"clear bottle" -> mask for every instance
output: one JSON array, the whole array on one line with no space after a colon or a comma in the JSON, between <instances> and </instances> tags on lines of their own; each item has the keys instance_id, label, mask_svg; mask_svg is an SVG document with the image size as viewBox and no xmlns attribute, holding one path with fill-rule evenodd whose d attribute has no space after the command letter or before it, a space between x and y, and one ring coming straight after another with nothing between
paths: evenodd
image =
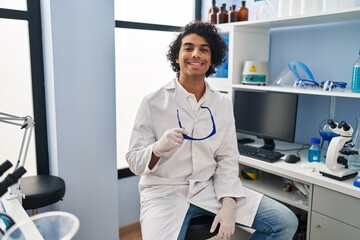
<instances>
[{"instance_id":1,"label":"clear bottle","mask_svg":"<svg viewBox=\"0 0 360 240\"><path fill-rule=\"evenodd\" d=\"M320 162L321 160L321 153L320 142L320 138L311 138L311 145L308 151L308 161L311 162Z\"/></svg>"},{"instance_id":2,"label":"clear bottle","mask_svg":"<svg viewBox=\"0 0 360 240\"><path fill-rule=\"evenodd\" d=\"M348 166L359 171L360 169L360 117L356 117L356 127L354 132L353 133L352 138L352 142L355 144L353 148L351 149L358 152L358 154L350 155L348 162Z\"/></svg>"},{"instance_id":3,"label":"clear bottle","mask_svg":"<svg viewBox=\"0 0 360 240\"><path fill-rule=\"evenodd\" d=\"M355 92L360 93L360 56L355 63L353 67L352 75L352 79L351 88L352 92ZM360 54L360 49L359 51L359 56Z\"/></svg>"},{"instance_id":4,"label":"clear bottle","mask_svg":"<svg viewBox=\"0 0 360 240\"><path fill-rule=\"evenodd\" d=\"M248 19L248 13L249 11L247 7L246 6L246 1L242 1L242 5L238 11L237 14L237 21L247 21Z\"/></svg>"}]
</instances>

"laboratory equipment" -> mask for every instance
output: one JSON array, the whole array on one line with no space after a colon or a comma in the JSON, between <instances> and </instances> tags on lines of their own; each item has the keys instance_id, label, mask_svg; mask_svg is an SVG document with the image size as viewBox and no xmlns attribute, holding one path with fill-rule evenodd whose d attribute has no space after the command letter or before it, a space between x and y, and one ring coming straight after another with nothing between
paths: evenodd
<instances>
[{"instance_id":1,"label":"laboratory equipment","mask_svg":"<svg viewBox=\"0 0 360 240\"><path fill-rule=\"evenodd\" d=\"M340 135L332 131L328 123L328 119L332 119L334 122L335 116L335 111L336 99L333 95L332 97L331 95L330 100L329 117L321 122L319 126L319 133L322 138L321 147L322 148L325 141L327 141L329 144L333 137L339 136Z\"/></svg>"},{"instance_id":2,"label":"laboratory equipment","mask_svg":"<svg viewBox=\"0 0 360 240\"><path fill-rule=\"evenodd\" d=\"M354 145L352 148L352 150L358 152L358 154L354 154L349 157L349 164L348 162L349 167L358 170L360 170L360 117L356 117L356 126L355 130L353 134L352 141Z\"/></svg>"},{"instance_id":3,"label":"laboratory equipment","mask_svg":"<svg viewBox=\"0 0 360 240\"><path fill-rule=\"evenodd\" d=\"M298 95L289 93L267 92L249 90L234 88L233 97L233 103L236 131L239 133L249 134L254 136L261 137L264 141L264 148L272 150L275 148L275 144L274 139L289 142L294 142L297 112Z\"/></svg>"},{"instance_id":4,"label":"laboratory equipment","mask_svg":"<svg viewBox=\"0 0 360 240\"><path fill-rule=\"evenodd\" d=\"M344 155L351 155L355 152L348 150L349 144L351 147L352 143L351 139L353 132L353 128L344 121L342 121L339 123L334 122L332 119L329 119L328 122L330 126L331 130L340 135L339 136L332 138L327 150L326 157L326 164L320 169L320 173L324 176L339 180L344 180L355 176L359 173L356 170L348 168L347 163L348 162Z\"/></svg>"},{"instance_id":5,"label":"laboratory equipment","mask_svg":"<svg viewBox=\"0 0 360 240\"><path fill-rule=\"evenodd\" d=\"M320 85L316 82L314 77L311 71L308 66L304 63L299 61L293 61L288 63L286 67L279 73L275 79L275 81L270 85L285 87L289 87L304 88L309 89L318 88Z\"/></svg>"},{"instance_id":6,"label":"laboratory equipment","mask_svg":"<svg viewBox=\"0 0 360 240\"><path fill-rule=\"evenodd\" d=\"M266 85L268 81L269 77L269 69L268 62L264 61L246 61L245 60L242 74L242 78L241 80L242 84L262 85Z\"/></svg>"},{"instance_id":7,"label":"laboratory equipment","mask_svg":"<svg viewBox=\"0 0 360 240\"><path fill-rule=\"evenodd\" d=\"M242 5L238 11L237 14L237 21L247 21L248 19L249 10L248 9L246 6L246 1L241 1Z\"/></svg>"},{"instance_id":8,"label":"laboratory equipment","mask_svg":"<svg viewBox=\"0 0 360 240\"><path fill-rule=\"evenodd\" d=\"M321 160L321 156L320 139L318 138L311 138L311 145L309 149L308 150L308 161L311 162L320 162Z\"/></svg>"},{"instance_id":9,"label":"laboratory equipment","mask_svg":"<svg viewBox=\"0 0 360 240\"><path fill-rule=\"evenodd\" d=\"M358 93L360 92L360 56L355 63L353 67L352 73L352 77L351 90ZM360 54L360 49L359 51L359 56Z\"/></svg>"},{"instance_id":10,"label":"laboratory equipment","mask_svg":"<svg viewBox=\"0 0 360 240\"><path fill-rule=\"evenodd\" d=\"M71 240L76 234L79 228L80 224L79 220L74 214L66 212L58 211L51 211L42 213L32 216L28 219L21 222L17 223L7 230L2 240L14 240L37 239L41 239L41 237L45 240ZM33 228L36 227L40 235L36 238L29 238L29 234L33 233L28 231Z\"/></svg>"},{"instance_id":11,"label":"laboratory equipment","mask_svg":"<svg viewBox=\"0 0 360 240\"><path fill-rule=\"evenodd\" d=\"M17 161L13 174L20 177L26 172L23 168L24 167L30 142L32 133L35 123L31 117L29 116L22 117L0 112L0 122L14 125L19 126L24 129L24 133L20 150ZM18 197L20 202L23 197L20 186L20 182L16 185L12 185L10 191L10 195ZM23 169L18 170L21 166ZM10 177L11 181L15 181Z\"/></svg>"}]
</instances>

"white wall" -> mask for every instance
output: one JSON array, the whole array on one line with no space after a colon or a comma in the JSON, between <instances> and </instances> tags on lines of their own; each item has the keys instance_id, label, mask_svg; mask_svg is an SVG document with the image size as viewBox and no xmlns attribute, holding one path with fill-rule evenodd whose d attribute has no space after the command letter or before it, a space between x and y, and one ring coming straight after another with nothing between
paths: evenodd
<instances>
[{"instance_id":1,"label":"white wall","mask_svg":"<svg viewBox=\"0 0 360 240\"><path fill-rule=\"evenodd\" d=\"M65 180L67 189L64 200L60 205L60 210L74 213L80 220L80 229L75 239L118 239L118 203L116 153L115 97L114 4L113 0L41 0L44 41L46 98L49 130L49 142L51 166L51 173L60 176Z\"/></svg>"}]
</instances>

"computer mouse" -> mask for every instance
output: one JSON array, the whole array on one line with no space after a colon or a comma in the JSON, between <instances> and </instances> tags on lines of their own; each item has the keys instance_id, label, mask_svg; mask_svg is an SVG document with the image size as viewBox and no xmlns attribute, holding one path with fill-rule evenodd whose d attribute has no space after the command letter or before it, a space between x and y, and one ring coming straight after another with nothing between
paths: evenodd
<instances>
[{"instance_id":1,"label":"computer mouse","mask_svg":"<svg viewBox=\"0 0 360 240\"><path fill-rule=\"evenodd\" d=\"M300 161L300 157L290 154L292 155L288 155L285 159L285 162L288 163L295 163L299 161Z\"/></svg>"}]
</instances>

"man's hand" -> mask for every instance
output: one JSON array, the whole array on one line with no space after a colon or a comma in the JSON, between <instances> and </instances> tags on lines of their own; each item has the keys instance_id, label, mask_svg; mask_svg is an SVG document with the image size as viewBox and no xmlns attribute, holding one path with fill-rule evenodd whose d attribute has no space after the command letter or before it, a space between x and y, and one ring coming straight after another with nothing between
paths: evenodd
<instances>
[{"instance_id":1,"label":"man's hand","mask_svg":"<svg viewBox=\"0 0 360 240\"><path fill-rule=\"evenodd\" d=\"M211 233L215 231L218 224L220 224L219 232L218 233L218 237L222 238L226 238L229 237L234 234L235 230L235 226L236 206L236 202L233 198L227 197L226 197L222 199L222 207L219 211L215 217L210 230Z\"/></svg>"},{"instance_id":2,"label":"man's hand","mask_svg":"<svg viewBox=\"0 0 360 240\"><path fill-rule=\"evenodd\" d=\"M164 154L172 150L181 146L183 142L184 138L183 139L183 134L187 134L186 133L185 129L181 128L176 128L165 131L161 138L156 142L154 144L153 148L153 152L157 157L161 157Z\"/></svg>"}]
</instances>

